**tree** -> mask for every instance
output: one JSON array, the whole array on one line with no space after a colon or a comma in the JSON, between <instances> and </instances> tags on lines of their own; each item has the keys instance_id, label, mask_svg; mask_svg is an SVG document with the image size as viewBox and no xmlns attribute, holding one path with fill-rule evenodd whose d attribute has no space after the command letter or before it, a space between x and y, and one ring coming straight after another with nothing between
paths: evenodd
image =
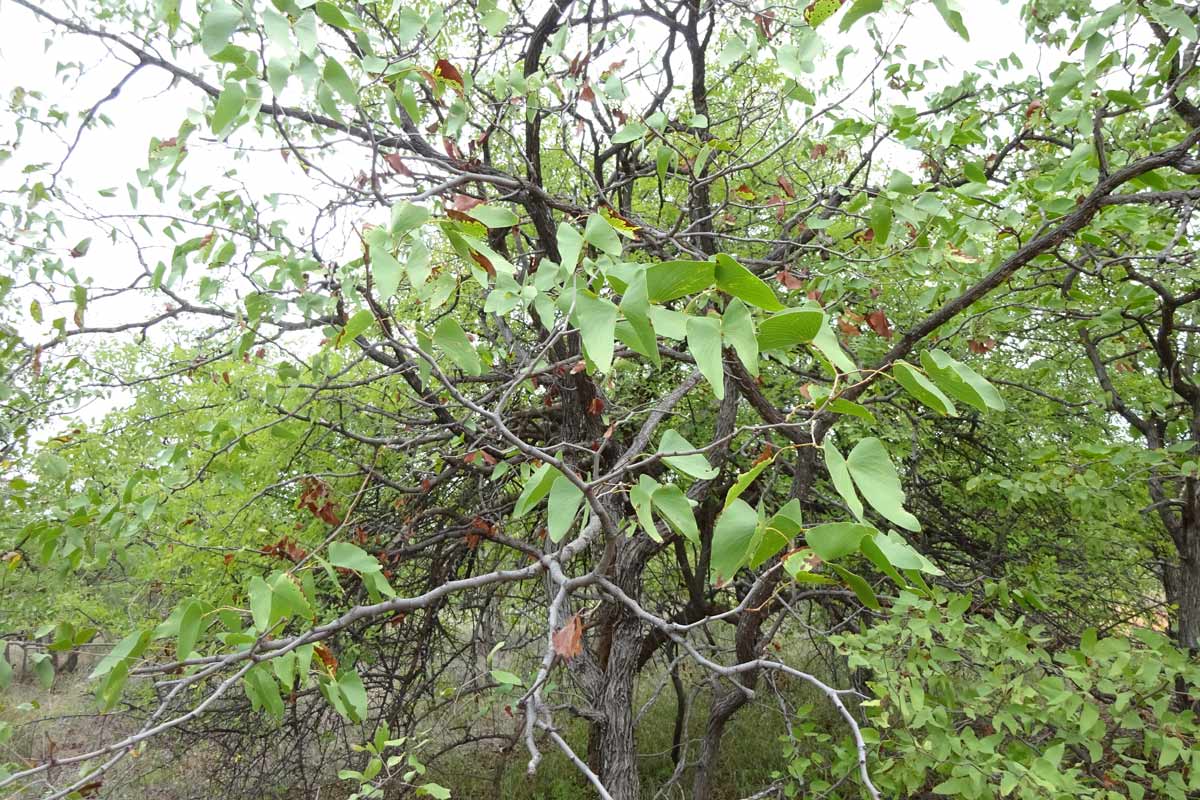
<instances>
[{"instance_id":1,"label":"tree","mask_svg":"<svg viewBox=\"0 0 1200 800\"><path fill-rule=\"evenodd\" d=\"M519 6L213 0L192 12L169 0L146 10L108 1L59 7L14 0L11 13L57 37L100 44L125 71L109 93L80 115L61 97L14 92L12 160L51 134L65 139L58 161L25 165L17 196L5 202L4 448L19 464L7 494L4 548L28 639L51 632L34 588L52 576L94 587L117 567L153 585L156 600L103 621L117 643L93 672L104 708L128 701L146 714L137 727L87 750L10 770L0 787L36 786L51 798L91 788L145 741L227 734L235 721L251 732L272 716L298 742L319 742L334 713L381 753L438 720L447 680L469 695L504 698L510 715L485 734L525 751L534 774L547 747L561 751L601 798L642 797L635 698L653 674L669 675L678 700L669 786L709 800L732 718L779 675L807 683L836 714L858 788L876 798L861 692L799 667L770 646L803 627L796 606L816 608L835 624L915 595L927 603L983 576L964 525L947 538L960 557L938 557L908 496L921 477L919 457L903 461L904 425L950 449L992 423L1037 428L986 379L1050 399L1081 376L1028 379L1048 343L1080 342L1108 403L1162 456L1144 480L1182 561L1165 576L1183 646L1194 647L1200 615L1194 264L1189 249L1200 124L1188 94L1195 81L1196 9L1162 0L1121 0L1103 11L1069 0L1025 6L1029 46L1057 63L1046 79L1015 55L969 69L929 60L897 38L916 13L968 39L972 16L948 1L818 0L803 8L691 2ZM198 108L151 139L146 165L120 187L86 197L73 188L74 152L122 93L152 76ZM308 782L306 749L266 758L276 781ZM69 648L88 637L76 609L55 608L54 646ZM1145 335L1151 360L1129 365L1127 390L1109 375L1135 333ZM683 736L696 689L713 686L698 747ZM292 192L255 182L269 161L305 188ZM79 405L101 397L121 407L98 420L80 419ZM479 731L439 732L443 752L473 744ZM440 796L415 770L389 786ZM586 741L571 740L569 718L586 725Z\"/></svg>"}]
</instances>

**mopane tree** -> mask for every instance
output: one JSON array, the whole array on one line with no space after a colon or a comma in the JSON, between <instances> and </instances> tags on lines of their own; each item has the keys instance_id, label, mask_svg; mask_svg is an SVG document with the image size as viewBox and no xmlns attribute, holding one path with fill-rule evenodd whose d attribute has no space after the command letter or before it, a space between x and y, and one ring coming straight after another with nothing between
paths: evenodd
<instances>
[{"instance_id":1,"label":"mopane tree","mask_svg":"<svg viewBox=\"0 0 1200 800\"><path fill-rule=\"evenodd\" d=\"M561 751L599 798L711 797L734 716L788 679L813 688L853 752L836 791L879 798L860 684L815 673L778 643L810 631L811 609L839 624L979 577L943 574L906 499L910 419L951 419L948 445L981 424L1026 425L987 377L1002 369L1004 394L1062 391L1025 372L1052 347L1052 357L1101 386L1107 405L1165 457L1145 478L1180 561L1167 572L1181 643L1194 648L1200 617L1200 539L1197 505L1196 269L1190 252L1200 124L1195 106L1196 8L1166 0L1120 0L1101 10L1079 0L1040 0L987 12L1025 25L1022 53L972 65L943 62L928 45L941 37L986 38L989 16L948 0L820 0L804 5L674 0L428 3L268 0L8 2L3 20L49 37L64 83L54 92L13 91L4 155L21 182L3 196L2 449L11 467L0 528L7 630L67 651L93 636L87 614L55 616L41 587L51 574L150 581L151 601L128 613L92 673L100 706L136 719L106 738L5 769L0 788L44 797L99 793L143 753L200 741L224 754L230 793L313 792L328 762L329 730L378 754L422 733L437 755L487 739L537 773L545 750ZM77 151L134 91L153 126L144 165L99 190ZM656 786L641 785L639 699L669 686L677 701L670 770ZM449 796L422 772L378 757L350 777L371 791ZM105 95L80 99L74 47L93 47L121 71ZM439 727L465 697L492 704L487 726ZM764 773L757 797L783 790Z\"/></svg>"}]
</instances>

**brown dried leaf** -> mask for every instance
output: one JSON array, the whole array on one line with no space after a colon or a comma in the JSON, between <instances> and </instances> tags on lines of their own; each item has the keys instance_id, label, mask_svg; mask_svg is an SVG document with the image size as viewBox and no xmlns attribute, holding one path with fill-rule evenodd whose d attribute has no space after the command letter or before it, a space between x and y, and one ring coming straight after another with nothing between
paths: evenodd
<instances>
[{"instance_id":1,"label":"brown dried leaf","mask_svg":"<svg viewBox=\"0 0 1200 800\"><path fill-rule=\"evenodd\" d=\"M552 639L553 648L556 654L568 661L582 653L582 645L583 625L581 615L577 613L567 621L566 625L554 633Z\"/></svg>"}]
</instances>

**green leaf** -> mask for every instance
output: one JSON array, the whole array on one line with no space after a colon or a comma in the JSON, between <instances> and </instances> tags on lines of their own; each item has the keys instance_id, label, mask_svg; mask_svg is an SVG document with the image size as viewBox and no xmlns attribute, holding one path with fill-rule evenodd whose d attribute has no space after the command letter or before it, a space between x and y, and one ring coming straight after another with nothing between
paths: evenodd
<instances>
[{"instance_id":1,"label":"green leaf","mask_svg":"<svg viewBox=\"0 0 1200 800\"><path fill-rule=\"evenodd\" d=\"M662 262L647 267L646 274L648 298L650 303L662 303L700 292L712 286L715 279L715 263L707 261L683 261Z\"/></svg>"},{"instance_id":2,"label":"green leaf","mask_svg":"<svg viewBox=\"0 0 1200 800\"><path fill-rule=\"evenodd\" d=\"M374 316L370 310L364 309L355 313L347 322L343 329L335 338L335 346L340 347L352 341L371 327L375 320Z\"/></svg>"},{"instance_id":3,"label":"green leaf","mask_svg":"<svg viewBox=\"0 0 1200 800\"><path fill-rule=\"evenodd\" d=\"M649 315L651 309L648 299L648 291L645 270L638 270L625 288L620 305L620 310L633 333L628 346L646 357L657 366L661 363L658 348L658 341Z\"/></svg>"},{"instance_id":4,"label":"green leaf","mask_svg":"<svg viewBox=\"0 0 1200 800\"><path fill-rule=\"evenodd\" d=\"M878 12L882 9L882 0L855 0L844 16L839 26L839 30L843 32L847 31L860 19L870 14Z\"/></svg>"},{"instance_id":5,"label":"green leaf","mask_svg":"<svg viewBox=\"0 0 1200 800\"><path fill-rule=\"evenodd\" d=\"M723 508L728 508L753 482L760 474L774 462L774 454L769 458L761 461L739 475L735 482L727 490Z\"/></svg>"},{"instance_id":6,"label":"green leaf","mask_svg":"<svg viewBox=\"0 0 1200 800\"><path fill-rule=\"evenodd\" d=\"M898 534L891 532L886 533L876 532L873 537L874 544L891 565L900 570L914 570L928 574L937 575L944 574L930 560L916 550Z\"/></svg>"},{"instance_id":7,"label":"green leaf","mask_svg":"<svg viewBox=\"0 0 1200 800\"><path fill-rule=\"evenodd\" d=\"M11 683L14 671L12 667L7 660L5 655L4 648L0 648L0 691L6 690Z\"/></svg>"},{"instance_id":8,"label":"green leaf","mask_svg":"<svg viewBox=\"0 0 1200 800\"><path fill-rule=\"evenodd\" d=\"M582 491L564 475L560 474L550 488L547 515L547 524L548 536L552 542L558 543L570 529L578 512L584 496Z\"/></svg>"},{"instance_id":9,"label":"green leaf","mask_svg":"<svg viewBox=\"0 0 1200 800\"><path fill-rule=\"evenodd\" d=\"M351 669L343 672L338 676L337 686L341 694L348 703L348 708L351 712L351 720L356 722L366 720L369 710L367 693L360 677L357 672Z\"/></svg>"},{"instance_id":10,"label":"green leaf","mask_svg":"<svg viewBox=\"0 0 1200 800\"><path fill-rule=\"evenodd\" d=\"M424 207L404 201L394 204L391 209L390 218L388 229L393 236L400 237L409 232L418 228L426 222L430 216L429 211Z\"/></svg>"},{"instance_id":11,"label":"green leaf","mask_svg":"<svg viewBox=\"0 0 1200 800\"><path fill-rule=\"evenodd\" d=\"M740 299L735 298L728 304L722 317L721 327L722 337L735 351L749 373L756 378L759 374L759 348L753 321L749 310Z\"/></svg>"},{"instance_id":12,"label":"green leaf","mask_svg":"<svg viewBox=\"0 0 1200 800\"><path fill-rule=\"evenodd\" d=\"M950 7L949 0L932 0L933 4L948 26L964 40L969 41L969 34L965 26L961 13Z\"/></svg>"},{"instance_id":13,"label":"green leaf","mask_svg":"<svg viewBox=\"0 0 1200 800\"><path fill-rule=\"evenodd\" d=\"M335 3L321 0L315 4L315 11L318 17L327 24L343 30L353 30L352 24L342 11L338 7Z\"/></svg>"},{"instance_id":14,"label":"green leaf","mask_svg":"<svg viewBox=\"0 0 1200 800\"><path fill-rule=\"evenodd\" d=\"M203 18L201 24L201 42L202 48L206 55L212 57L222 50L228 43L233 32L242 18L242 12L226 0L217 0Z\"/></svg>"},{"instance_id":15,"label":"green leaf","mask_svg":"<svg viewBox=\"0 0 1200 800\"><path fill-rule=\"evenodd\" d=\"M722 355L721 328L721 319L705 316L703 317L689 317L687 321L687 340L689 352L695 360L698 368L708 382L717 400L724 399L724 367Z\"/></svg>"},{"instance_id":16,"label":"green leaf","mask_svg":"<svg viewBox=\"0 0 1200 800\"><path fill-rule=\"evenodd\" d=\"M335 541L328 546L328 560L333 566L352 570L359 573L364 573L380 571L382 567L376 557L368 553L359 547L351 543L340 541Z\"/></svg>"},{"instance_id":17,"label":"green leaf","mask_svg":"<svg viewBox=\"0 0 1200 800\"><path fill-rule=\"evenodd\" d=\"M826 466L836 490L845 502L855 517L861 522L863 518L863 505L856 492L845 460L841 453L833 444L831 440L826 439L823 444Z\"/></svg>"},{"instance_id":18,"label":"green leaf","mask_svg":"<svg viewBox=\"0 0 1200 800\"><path fill-rule=\"evenodd\" d=\"M869 216L871 229L874 233L874 242L882 247L886 242L890 233L893 217L893 211L890 203L880 195L874 201L871 207Z\"/></svg>"},{"instance_id":19,"label":"green leaf","mask_svg":"<svg viewBox=\"0 0 1200 800\"><path fill-rule=\"evenodd\" d=\"M385 249L371 250L371 262L372 274L377 292L380 297L385 299L394 295L398 287L403 270L401 265L392 254Z\"/></svg>"},{"instance_id":20,"label":"green leaf","mask_svg":"<svg viewBox=\"0 0 1200 800\"><path fill-rule=\"evenodd\" d=\"M588 243L607 255L614 257L620 256L622 249L622 244L619 235L613 226L600 214L593 214L588 217L583 238Z\"/></svg>"},{"instance_id":21,"label":"green leaf","mask_svg":"<svg viewBox=\"0 0 1200 800\"><path fill-rule=\"evenodd\" d=\"M600 373L607 373L611 370L615 341L615 328L619 310L611 301L599 297L585 290L578 290L575 297L574 324L579 329L585 353Z\"/></svg>"},{"instance_id":22,"label":"green leaf","mask_svg":"<svg viewBox=\"0 0 1200 800\"><path fill-rule=\"evenodd\" d=\"M217 100L211 123L212 132L219 137L225 134L230 127L240 115L245 103L245 93L240 83L231 80L225 84Z\"/></svg>"},{"instance_id":23,"label":"green leaf","mask_svg":"<svg viewBox=\"0 0 1200 800\"><path fill-rule=\"evenodd\" d=\"M694 453L689 455L673 456L664 456L663 461L669 466L685 475L698 479L707 480L714 478L718 474L718 470L712 467L703 454ZM663 434L657 453L663 453L682 452L696 450L694 446L675 430L669 429Z\"/></svg>"},{"instance_id":24,"label":"green leaf","mask_svg":"<svg viewBox=\"0 0 1200 800\"><path fill-rule=\"evenodd\" d=\"M179 660L184 660L192 653L196 646L201 631L202 615L202 605L197 599L185 600L183 612L180 618L177 642L176 654Z\"/></svg>"},{"instance_id":25,"label":"green leaf","mask_svg":"<svg viewBox=\"0 0 1200 800\"><path fill-rule=\"evenodd\" d=\"M748 565L751 569L756 569L789 544L794 537L802 530L802 519L801 506L798 499L793 498L773 515L763 527L761 540L750 558Z\"/></svg>"},{"instance_id":26,"label":"green leaf","mask_svg":"<svg viewBox=\"0 0 1200 800\"><path fill-rule=\"evenodd\" d=\"M982 377L965 365L939 350L931 350L921 354L922 365L935 383L947 394L983 412L990 410L1004 411L1006 407L1004 400L996 389Z\"/></svg>"},{"instance_id":27,"label":"green leaf","mask_svg":"<svg viewBox=\"0 0 1200 800\"><path fill-rule=\"evenodd\" d=\"M150 630L135 631L124 638L101 660L88 676L89 680L106 675L120 664L128 659L136 658L145 648L150 640Z\"/></svg>"},{"instance_id":28,"label":"green leaf","mask_svg":"<svg viewBox=\"0 0 1200 800\"><path fill-rule=\"evenodd\" d=\"M654 492L652 498L654 506L673 529L693 542L699 543L699 533L692 506L682 489L674 484L667 484L658 487Z\"/></svg>"},{"instance_id":29,"label":"green leaf","mask_svg":"<svg viewBox=\"0 0 1200 800\"><path fill-rule=\"evenodd\" d=\"M443 318L436 327L433 336L433 340L436 346L446 354L454 364L468 374L475 376L482 374L482 365L478 353L468 339L462 328L454 318L448 316Z\"/></svg>"},{"instance_id":30,"label":"green leaf","mask_svg":"<svg viewBox=\"0 0 1200 800\"><path fill-rule=\"evenodd\" d=\"M641 474L637 483L631 489L629 495L631 504L635 510L635 514L641 526L654 541L661 542L662 538L658 532L652 516L653 494L660 484L648 475Z\"/></svg>"},{"instance_id":31,"label":"green leaf","mask_svg":"<svg viewBox=\"0 0 1200 800\"><path fill-rule=\"evenodd\" d=\"M553 483L561 474L549 464L542 464L531 476L524 486L516 502L512 515L513 519L519 519L538 504L549 492Z\"/></svg>"},{"instance_id":32,"label":"green leaf","mask_svg":"<svg viewBox=\"0 0 1200 800\"><path fill-rule=\"evenodd\" d=\"M869 583L860 576L836 564L828 564L829 568L835 572L854 592L860 601L866 606L874 610L880 610L881 607L875 594Z\"/></svg>"},{"instance_id":33,"label":"green leaf","mask_svg":"<svg viewBox=\"0 0 1200 800\"><path fill-rule=\"evenodd\" d=\"M821 524L805 531L805 538L809 546L825 561L831 561L859 551L859 545L862 539L873 534L876 530L868 525L844 522Z\"/></svg>"},{"instance_id":34,"label":"green leaf","mask_svg":"<svg viewBox=\"0 0 1200 800\"><path fill-rule=\"evenodd\" d=\"M262 577L256 576L251 579L248 590L251 612L255 628L259 631L267 631L271 625L272 593L270 587Z\"/></svg>"},{"instance_id":35,"label":"green leaf","mask_svg":"<svg viewBox=\"0 0 1200 800\"><path fill-rule=\"evenodd\" d=\"M623 144L641 140L648 133L648 128L642 123L638 121L630 121L617 131L612 138L613 144Z\"/></svg>"},{"instance_id":36,"label":"green leaf","mask_svg":"<svg viewBox=\"0 0 1200 800\"><path fill-rule=\"evenodd\" d=\"M784 308L768 285L729 256L718 253L714 272L716 284L719 289L752 305L771 311L778 311Z\"/></svg>"},{"instance_id":37,"label":"green leaf","mask_svg":"<svg viewBox=\"0 0 1200 800\"><path fill-rule=\"evenodd\" d=\"M858 372L858 368L843 349L832 329L822 321L816 336L812 339L812 344L830 363L836 370L842 373Z\"/></svg>"},{"instance_id":38,"label":"green leaf","mask_svg":"<svg viewBox=\"0 0 1200 800\"><path fill-rule=\"evenodd\" d=\"M518 676L510 672L503 670L495 669L490 672L493 679L498 683L513 686L519 686L523 685L523 680Z\"/></svg>"},{"instance_id":39,"label":"green leaf","mask_svg":"<svg viewBox=\"0 0 1200 800\"><path fill-rule=\"evenodd\" d=\"M870 436L860 441L851 452L846 462L854 482L863 496L874 509L891 522L908 530L920 531L920 522L903 508L904 494L897 471L880 440Z\"/></svg>"},{"instance_id":40,"label":"green leaf","mask_svg":"<svg viewBox=\"0 0 1200 800\"><path fill-rule=\"evenodd\" d=\"M559 222L556 240L563 268L572 272L578 264L578 260L584 244L583 238L574 227L565 222Z\"/></svg>"},{"instance_id":41,"label":"green leaf","mask_svg":"<svg viewBox=\"0 0 1200 800\"><path fill-rule=\"evenodd\" d=\"M295 615L309 620L312 616L312 610L302 591L293 578L289 577L286 573L280 572L275 577L271 583L273 595L278 604L290 615Z\"/></svg>"},{"instance_id":42,"label":"green leaf","mask_svg":"<svg viewBox=\"0 0 1200 800\"><path fill-rule=\"evenodd\" d=\"M717 584L727 583L748 558L758 525L758 516L754 508L737 498L718 517L713 530L711 562L711 567Z\"/></svg>"},{"instance_id":43,"label":"green leaf","mask_svg":"<svg viewBox=\"0 0 1200 800\"><path fill-rule=\"evenodd\" d=\"M327 58L323 72L323 79L348 105L355 105L359 102L357 86L342 65L334 59Z\"/></svg>"},{"instance_id":44,"label":"green leaf","mask_svg":"<svg viewBox=\"0 0 1200 800\"><path fill-rule=\"evenodd\" d=\"M511 210L502 206L480 205L469 210L467 214L490 228L507 228L517 224L520 219Z\"/></svg>"},{"instance_id":45,"label":"green leaf","mask_svg":"<svg viewBox=\"0 0 1200 800\"><path fill-rule=\"evenodd\" d=\"M957 410L952 401L922 373L904 361L893 362L892 372L898 383L911 395L924 405L945 416L956 416Z\"/></svg>"},{"instance_id":46,"label":"green leaf","mask_svg":"<svg viewBox=\"0 0 1200 800\"><path fill-rule=\"evenodd\" d=\"M818 309L803 308L785 310L761 321L759 325L758 342L760 350L765 351L783 349L794 345L813 341L823 327L825 318L824 312Z\"/></svg>"},{"instance_id":47,"label":"green leaf","mask_svg":"<svg viewBox=\"0 0 1200 800\"><path fill-rule=\"evenodd\" d=\"M427 795L438 800L448 800L451 796L451 791L437 783L427 783L417 787L417 795Z\"/></svg>"}]
</instances>

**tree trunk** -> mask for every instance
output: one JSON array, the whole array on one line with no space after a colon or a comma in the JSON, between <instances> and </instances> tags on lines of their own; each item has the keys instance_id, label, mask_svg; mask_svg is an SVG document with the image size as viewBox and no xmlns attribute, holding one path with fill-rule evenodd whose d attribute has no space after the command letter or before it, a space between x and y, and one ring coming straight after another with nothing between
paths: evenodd
<instances>
[{"instance_id":1,"label":"tree trunk","mask_svg":"<svg viewBox=\"0 0 1200 800\"><path fill-rule=\"evenodd\" d=\"M1177 563L1169 563L1164 566L1164 588L1168 602L1176 608L1175 630L1177 643L1180 648L1192 653L1200 652L1200 530L1200 526L1191 526L1183 531L1183 550Z\"/></svg>"}]
</instances>

